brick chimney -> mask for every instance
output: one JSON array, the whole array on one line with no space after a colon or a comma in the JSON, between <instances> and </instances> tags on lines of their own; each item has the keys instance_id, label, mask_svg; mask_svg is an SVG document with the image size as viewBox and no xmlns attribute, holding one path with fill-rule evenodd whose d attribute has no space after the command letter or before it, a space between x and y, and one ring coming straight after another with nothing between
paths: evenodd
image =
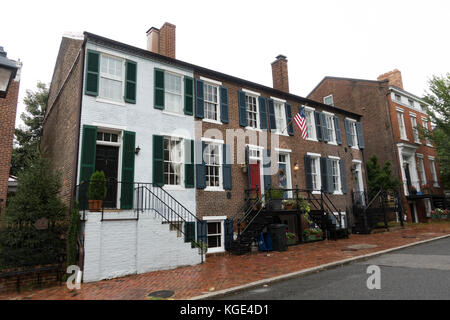
<instances>
[{"instance_id":1,"label":"brick chimney","mask_svg":"<svg viewBox=\"0 0 450 320\"><path fill-rule=\"evenodd\" d=\"M401 73L398 69L394 69L394 70L383 74L379 76L378 77L377 79L378 81L387 80L385 79L389 80L389 84L397 87L403 89L403 86Z\"/></svg>"},{"instance_id":2,"label":"brick chimney","mask_svg":"<svg viewBox=\"0 0 450 320\"><path fill-rule=\"evenodd\" d=\"M160 29L154 27L150 28L147 32L147 50L175 59L176 45L176 26L170 23L166 22Z\"/></svg>"},{"instance_id":3,"label":"brick chimney","mask_svg":"<svg viewBox=\"0 0 450 320\"><path fill-rule=\"evenodd\" d=\"M278 55L275 60L272 64L273 88L279 90L286 92L289 92L289 84L288 73L287 60L286 56L282 55Z\"/></svg>"}]
</instances>

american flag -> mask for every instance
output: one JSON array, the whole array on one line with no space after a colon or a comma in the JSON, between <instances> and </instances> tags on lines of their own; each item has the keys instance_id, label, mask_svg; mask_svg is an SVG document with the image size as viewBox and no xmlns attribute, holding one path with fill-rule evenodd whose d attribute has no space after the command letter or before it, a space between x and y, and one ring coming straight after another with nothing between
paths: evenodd
<instances>
[{"instance_id":1,"label":"american flag","mask_svg":"<svg viewBox=\"0 0 450 320\"><path fill-rule=\"evenodd\" d=\"M295 115L294 120L301 132L302 136L303 139L307 139L307 135L306 118L304 107L301 107L298 113Z\"/></svg>"}]
</instances>

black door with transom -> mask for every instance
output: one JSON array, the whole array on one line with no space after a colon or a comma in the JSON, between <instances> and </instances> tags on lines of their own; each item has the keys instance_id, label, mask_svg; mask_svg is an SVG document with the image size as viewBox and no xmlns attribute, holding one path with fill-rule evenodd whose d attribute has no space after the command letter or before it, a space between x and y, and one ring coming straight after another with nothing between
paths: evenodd
<instances>
[{"instance_id":1,"label":"black door with transom","mask_svg":"<svg viewBox=\"0 0 450 320\"><path fill-rule=\"evenodd\" d=\"M107 193L104 203L104 208L116 208L117 200L117 188L118 166L118 162L119 148L112 146L96 145L96 166L95 171L104 171L107 181Z\"/></svg>"}]
</instances>

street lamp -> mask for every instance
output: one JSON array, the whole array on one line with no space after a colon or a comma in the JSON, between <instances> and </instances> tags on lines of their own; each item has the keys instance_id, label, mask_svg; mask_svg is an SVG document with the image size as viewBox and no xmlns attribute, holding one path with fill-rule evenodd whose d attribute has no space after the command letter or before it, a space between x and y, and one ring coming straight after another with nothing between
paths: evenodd
<instances>
[{"instance_id":1,"label":"street lamp","mask_svg":"<svg viewBox=\"0 0 450 320\"><path fill-rule=\"evenodd\" d=\"M0 46L0 98L5 98L10 84L12 80L16 75L17 70L18 68L16 64L11 60L10 60L6 57L7 53L4 51L3 47Z\"/></svg>"}]
</instances>

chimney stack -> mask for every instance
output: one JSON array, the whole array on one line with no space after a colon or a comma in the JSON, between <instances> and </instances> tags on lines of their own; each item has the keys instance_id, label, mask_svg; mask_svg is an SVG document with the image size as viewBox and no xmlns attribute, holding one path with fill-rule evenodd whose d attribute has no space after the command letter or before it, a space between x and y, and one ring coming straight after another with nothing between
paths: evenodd
<instances>
[{"instance_id":1,"label":"chimney stack","mask_svg":"<svg viewBox=\"0 0 450 320\"><path fill-rule=\"evenodd\" d=\"M393 86L395 86L401 89L403 89L403 86L401 73L398 69L394 69L394 70L383 74L379 76L378 77L377 79L378 81L387 80L385 79L389 80L389 84Z\"/></svg>"},{"instance_id":2,"label":"chimney stack","mask_svg":"<svg viewBox=\"0 0 450 320\"><path fill-rule=\"evenodd\" d=\"M176 45L176 26L170 23L166 22L160 29L154 27L150 28L147 32L147 49L152 52L166 56L175 59Z\"/></svg>"},{"instance_id":3,"label":"chimney stack","mask_svg":"<svg viewBox=\"0 0 450 320\"><path fill-rule=\"evenodd\" d=\"M278 55L275 60L272 64L273 88L279 90L286 92L289 92L289 84L288 73L287 60L286 56L282 55Z\"/></svg>"}]
</instances>

